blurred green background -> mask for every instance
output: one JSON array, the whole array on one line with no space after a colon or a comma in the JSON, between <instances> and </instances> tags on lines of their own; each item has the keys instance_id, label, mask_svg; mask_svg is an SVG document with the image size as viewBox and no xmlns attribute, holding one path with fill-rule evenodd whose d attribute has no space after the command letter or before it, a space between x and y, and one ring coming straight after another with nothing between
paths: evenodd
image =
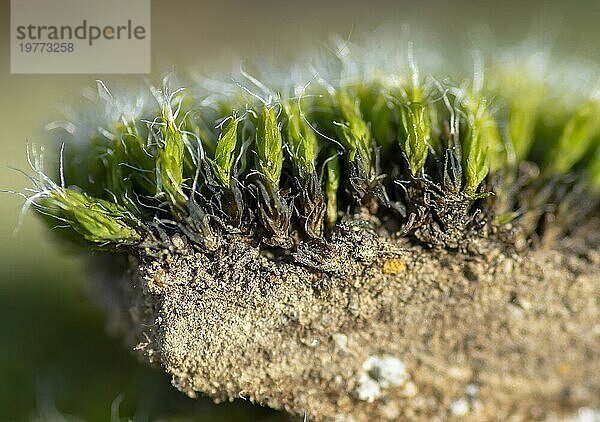
<instances>
[{"instance_id":1,"label":"blurred green background","mask_svg":"<svg viewBox=\"0 0 600 422\"><path fill-rule=\"evenodd\" d=\"M119 341L106 333L103 314L89 297L83 263L54 243L39 221L29 215L17 235L13 234L23 200L17 196L2 193L0 204L0 420L78 420L105 421L131 417L135 420L201 420L222 421L282 420L285 416L241 401L217 406L207 399L190 400L171 388L167 376L136 361ZM453 2L417 0L413 1L304 1L300 2L227 0L218 2L152 0L152 35L153 79L169 69L193 67L202 72L232 65L231 57L271 56L283 62L294 55L297 46L323 44L330 33L339 33L343 38L373 30L383 23L399 26L408 23L420 33L431 32L442 48L461 48L467 45L470 28L482 28L506 44L519 41L533 26L539 32L550 31L557 34L556 45L596 62L600 48L600 1L542 2L505 1ZM9 1L2 0L0 15L1 38L0 53L0 189L22 190L29 181L11 167L27 170L25 156L26 142L46 144L43 125L60 117L59 105L64 102L72 103L85 87L93 86L95 79L103 79L108 84L138 80L141 76L95 75L11 75L9 59Z\"/></svg>"}]
</instances>

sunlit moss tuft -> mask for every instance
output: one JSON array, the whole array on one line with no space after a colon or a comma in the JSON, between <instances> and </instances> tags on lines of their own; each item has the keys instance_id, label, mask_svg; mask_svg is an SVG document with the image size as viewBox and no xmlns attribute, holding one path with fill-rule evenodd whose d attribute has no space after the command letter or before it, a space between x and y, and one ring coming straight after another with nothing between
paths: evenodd
<instances>
[{"instance_id":1,"label":"sunlit moss tuft","mask_svg":"<svg viewBox=\"0 0 600 422\"><path fill-rule=\"evenodd\" d=\"M128 106L127 97L118 99L100 83L95 105L60 126L59 138L65 142L59 184L42 177L28 200L41 213L49 215L93 245L124 247L145 246L176 230L204 248L214 248L229 235L239 233L271 246L291 249L306 241L327 241L340 219L350 213L369 213L397 230L398 235L414 238L424 244L456 248L465 238L499 232L494 226L515 225L535 239L534 232L544 233L543 221L554 221L544 213L563 213L559 221L568 223L575 200L573 192L563 204L564 193L577 186L577 196L600 194L600 101L575 91L569 95L564 87L559 96L549 88L550 79L530 72L528 66L513 65L510 71L499 68L487 73L487 85L480 74L456 87L451 80L468 80L464 76L441 77L433 72L421 78L411 52L406 66L374 72L370 61L362 71L349 72L360 65L342 63L341 77L320 78L268 87L269 83L243 74L251 85L221 83L217 92L205 90L203 79L183 88L167 78L160 89L144 87Z\"/></svg>"}]
</instances>

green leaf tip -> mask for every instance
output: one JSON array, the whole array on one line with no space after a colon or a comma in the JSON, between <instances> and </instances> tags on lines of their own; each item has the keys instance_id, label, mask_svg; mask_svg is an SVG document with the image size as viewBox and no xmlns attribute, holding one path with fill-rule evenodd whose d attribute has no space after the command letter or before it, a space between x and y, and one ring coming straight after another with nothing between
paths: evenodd
<instances>
[{"instance_id":1,"label":"green leaf tip","mask_svg":"<svg viewBox=\"0 0 600 422\"><path fill-rule=\"evenodd\" d=\"M187 201L187 197L182 188L183 182L184 157L185 147L184 136L176 121L176 116L173 112L170 102L164 101L162 108L162 121L161 130L162 136L160 139L158 156L156 160L156 170L157 192L164 195L175 213L179 213Z\"/></svg>"},{"instance_id":2,"label":"green leaf tip","mask_svg":"<svg viewBox=\"0 0 600 422\"><path fill-rule=\"evenodd\" d=\"M466 123L466 130L461 143L463 172L465 177L464 191L469 196L474 197L478 188L485 178L490 170L490 157L499 147L500 142L496 124L489 112L487 99L481 96L471 94L464 97L462 102Z\"/></svg>"},{"instance_id":3,"label":"green leaf tip","mask_svg":"<svg viewBox=\"0 0 600 422\"><path fill-rule=\"evenodd\" d=\"M343 145L347 150L347 158L349 162L354 162L358 152L366 163L370 163L372 158L372 137L368 126L364 119L360 110L360 103L359 98L353 95L349 89L337 89L335 96L336 103L339 108L340 116L343 120L336 123L340 130L340 139Z\"/></svg>"},{"instance_id":4,"label":"green leaf tip","mask_svg":"<svg viewBox=\"0 0 600 422\"><path fill-rule=\"evenodd\" d=\"M304 179L309 175L314 172L318 149L316 134L303 113L300 102L302 98L295 100L289 100L284 103L284 108L287 119L286 132L286 140L288 144L293 163L297 167L300 177Z\"/></svg>"},{"instance_id":5,"label":"green leaf tip","mask_svg":"<svg viewBox=\"0 0 600 422\"><path fill-rule=\"evenodd\" d=\"M48 192L36 200L36 205L40 212L54 217L66 223L86 240L95 244L131 244L141 241L141 235L137 230L143 225L127 209L116 204L80 193L72 189L59 187Z\"/></svg>"},{"instance_id":6,"label":"green leaf tip","mask_svg":"<svg viewBox=\"0 0 600 422\"><path fill-rule=\"evenodd\" d=\"M217 143L214 156L214 159L209 159L214 175L223 187L229 187L231 183L232 172L235 159L235 152L237 144L237 139L239 120L235 117L231 117L227 123L226 123Z\"/></svg>"},{"instance_id":7,"label":"green leaf tip","mask_svg":"<svg viewBox=\"0 0 600 422\"><path fill-rule=\"evenodd\" d=\"M271 188L278 187L281 175L283 161L282 136L278 126L277 117L274 106L266 106L262 110L259 117L256 132L256 149L257 155L256 164L256 168L266 181Z\"/></svg>"},{"instance_id":8,"label":"green leaf tip","mask_svg":"<svg viewBox=\"0 0 600 422\"><path fill-rule=\"evenodd\" d=\"M403 92L402 100L398 106L403 130L401 135L398 139L402 149L407 158L412 175L417 176L421 174L426 161L430 144L431 134L430 111L423 92L419 86L415 86Z\"/></svg>"}]
</instances>

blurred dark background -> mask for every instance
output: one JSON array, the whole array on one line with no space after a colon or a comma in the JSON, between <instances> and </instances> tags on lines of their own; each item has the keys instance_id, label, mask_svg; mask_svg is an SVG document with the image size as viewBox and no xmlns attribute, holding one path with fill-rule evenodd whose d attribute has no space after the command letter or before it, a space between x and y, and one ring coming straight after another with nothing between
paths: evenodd
<instances>
[{"instance_id":1,"label":"blurred dark background","mask_svg":"<svg viewBox=\"0 0 600 422\"><path fill-rule=\"evenodd\" d=\"M107 334L102 313L88 296L83 262L57 245L37 219L29 215L17 235L13 234L23 200L15 195L0 194L0 420L79 420L102 421L130 418L137 420L201 420L222 421L282 420L285 416L241 401L217 406L207 399L191 400L174 390L165 374L148 368L134 359L118 339ZM410 24L419 34L427 34L440 49L465 49L474 30L482 31L505 44L516 43L533 30L539 34L552 33L557 47L597 62L600 52L600 1L545 2L535 1L381 1L336 0L332 1L226 1L152 0L152 79L171 69L192 67L201 72L232 66L231 58L270 56L282 63L294 56L299 47L325 43L328 35L336 33L345 38L374 31L383 24L390 26ZM103 79L108 84L138 80L141 76L97 75L11 75L9 59L9 1L1 0L0 92L0 189L20 190L28 186L28 179L9 167L27 170L25 155L27 141L45 145L44 124L60 117L59 104L76 99L84 87L93 86L95 79Z\"/></svg>"}]
</instances>

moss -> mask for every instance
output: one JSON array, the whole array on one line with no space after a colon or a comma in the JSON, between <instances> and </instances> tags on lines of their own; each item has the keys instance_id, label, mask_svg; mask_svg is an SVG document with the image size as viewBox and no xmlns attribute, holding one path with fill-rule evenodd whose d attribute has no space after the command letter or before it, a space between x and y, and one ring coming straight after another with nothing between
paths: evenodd
<instances>
[{"instance_id":1,"label":"moss","mask_svg":"<svg viewBox=\"0 0 600 422\"><path fill-rule=\"evenodd\" d=\"M588 351L598 349L595 338L582 336L597 319L597 306L588 299L598 271L598 212L600 193L599 102L579 89L558 93L558 83L535 74L513 73L491 66L484 82L483 68L477 70L472 82L432 71L420 77L410 51L407 68L393 67L367 73L374 63L358 65L334 58L341 75L322 74L306 86L306 80L291 80L269 87L242 72L250 87L237 82L217 92L201 91L202 80L183 88L165 79L161 88L141 89L139 95L121 100L100 83L96 102L66 124L59 137L65 142L57 177L48 178L34 153L34 188L27 201L68 239L125 254L101 254L99 284L110 293L110 315L120 321L131 347L172 375L174 385L192 397L200 391L220 400L242 397L310 418L395 419L417 415L439 419L465 412L463 383L480 387L481 416L507 414L541 417L558 406L567 409L592 402L584 396L565 407L565 391L588 391L591 398L598 389L588 375L595 372ZM555 375L557 366L577 368L573 376ZM397 384L382 376L391 369L401 375ZM520 254L526 249L551 243L556 247ZM127 257L128 269L109 263ZM515 394L515 381L524 387Z\"/></svg>"},{"instance_id":2,"label":"moss","mask_svg":"<svg viewBox=\"0 0 600 422\"><path fill-rule=\"evenodd\" d=\"M89 242L106 247L137 246L159 241L164 231L180 230L201 245L208 246L229 233L240 232L269 245L295 249L302 241L325 238L341 217L358 211L370 213L388 222L399 234L426 244L453 248L464 239L498 233L498 229L519 227L525 237L540 237L548 212L563 213L564 233L569 231L570 206L547 206L562 202L560 194L547 195L550 182L566 187L584 184L580 195L587 202L598 193L597 147L600 132L598 100L573 92L558 101L548 79L527 73L527 67L513 64L511 72L491 66L488 85L478 73L474 82L457 85L433 73L421 78L411 52L408 69L373 73L382 76L347 78L338 83L296 84L291 91L274 86L265 100L238 85L228 93L202 93L192 85L187 90L166 79L161 88L142 89L135 106L123 107L102 83L90 115L72 119L71 130L60 135L65 141L63 173L66 186L45 183L30 200L39 212L53 215ZM534 167L539 177L528 179L523 173L524 163ZM262 83L248 76L253 84L266 91Z\"/></svg>"}]
</instances>

